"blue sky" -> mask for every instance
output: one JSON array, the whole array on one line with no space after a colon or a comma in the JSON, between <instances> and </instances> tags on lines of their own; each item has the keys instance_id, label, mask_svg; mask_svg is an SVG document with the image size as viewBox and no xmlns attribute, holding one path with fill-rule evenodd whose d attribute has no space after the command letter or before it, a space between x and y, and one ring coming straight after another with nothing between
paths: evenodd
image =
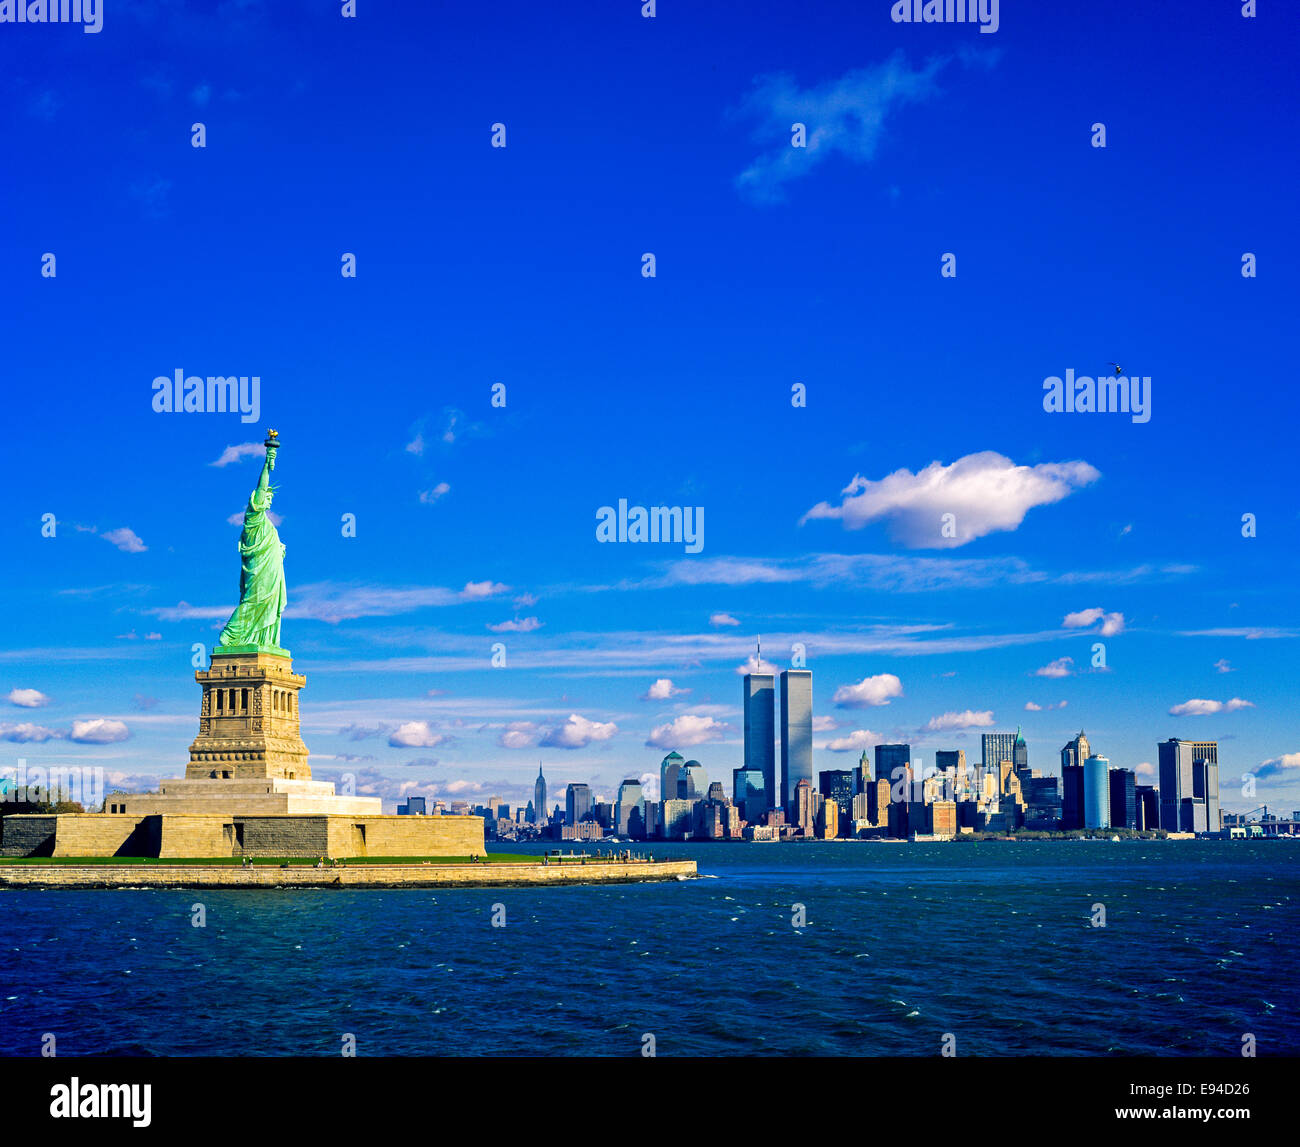
<instances>
[{"instance_id":1,"label":"blue sky","mask_svg":"<svg viewBox=\"0 0 1300 1147\"><path fill-rule=\"evenodd\" d=\"M542 759L554 794L579 779L606 796L676 747L726 782L741 759L740 674L760 632L765 660L783 668L800 641L814 675L817 769L847 767L877 739L978 753L980 732L1024 727L1033 765L1052 768L1078 728L1118 766L1153 762L1161 738L1218 738L1225 808L1300 808L1297 696L1294 326L1296 16L1274 3L1249 20L1235 6L1001 5L999 30L891 23L888 3L663 5L647 20L637 3L420 7L362 0L355 20L328 3L105 3L103 30L0 23L7 177L0 186L0 315L6 409L0 763L97 764L136 787L181 771L197 724L191 646L212 642L238 596L237 514L256 477L257 456L214 464L275 426L285 442L276 473L290 600L283 638L308 681L301 711L316 776L357 775L362 792L524 800ZM1151 382L1151 417L1043 411L1044 378L1106 373L1112 360ZM260 416L155 413L152 380L176 372L261 377ZM704 508L704 547L596 542L596 510L618 503ZM1257 799L1239 795L1243 772L1260 772ZM790 147L794 121L806 123L809 148Z\"/></svg>"}]
</instances>

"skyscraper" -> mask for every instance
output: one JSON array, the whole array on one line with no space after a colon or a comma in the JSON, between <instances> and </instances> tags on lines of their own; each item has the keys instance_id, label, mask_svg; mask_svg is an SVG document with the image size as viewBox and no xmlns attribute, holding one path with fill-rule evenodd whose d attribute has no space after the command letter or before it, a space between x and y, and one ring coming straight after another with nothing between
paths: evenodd
<instances>
[{"instance_id":1,"label":"skyscraper","mask_svg":"<svg viewBox=\"0 0 1300 1147\"><path fill-rule=\"evenodd\" d=\"M887 780L891 787L891 796L900 794L903 801L911 800L910 787L911 775L910 744L881 744L874 747L876 781ZM900 783L905 787L899 788Z\"/></svg>"},{"instance_id":2,"label":"skyscraper","mask_svg":"<svg viewBox=\"0 0 1300 1147\"><path fill-rule=\"evenodd\" d=\"M874 779L871 761L868 751L864 749L860 756L856 772L856 794L864 794L872 783Z\"/></svg>"},{"instance_id":3,"label":"skyscraper","mask_svg":"<svg viewBox=\"0 0 1300 1147\"><path fill-rule=\"evenodd\" d=\"M855 790L855 770L828 770L819 773L819 787L821 795L825 800L834 802L842 816L840 824L845 828L850 826Z\"/></svg>"},{"instance_id":4,"label":"skyscraper","mask_svg":"<svg viewBox=\"0 0 1300 1147\"><path fill-rule=\"evenodd\" d=\"M987 733L982 735L982 763L985 771L997 771L1001 761L1015 762L1015 752L1018 733Z\"/></svg>"},{"instance_id":5,"label":"skyscraper","mask_svg":"<svg viewBox=\"0 0 1300 1147\"><path fill-rule=\"evenodd\" d=\"M615 825L617 834L639 837L644 836L644 818L642 786L637 778L629 778L620 783L615 810Z\"/></svg>"},{"instance_id":6,"label":"skyscraper","mask_svg":"<svg viewBox=\"0 0 1300 1147\"><path fill-rule=\"evenodd\" d=\"M1069 765L1082 766L1091 754L1090 746L1085 733L1081 730L1079 734L1061 749L1062 767Z\"/></svg>"},{"instance_id":7,"label":"skyscraper","mask_svg":"<svg viewBox=\"0 0 1300 1147\"><path fill-rule=\"evenodd\" d=\"M677 772L677 788L676 797L683 800L694 801L704 799L708 785L706 770L698 760L689 760Z\"/></svg>"},{"instance_id":8,"label":"skyscraper","mask_svg":"<svg viewBox=\"0 0 1300 1147\"><path fill-rule=\"evenodd\" d=\"M1160 827L1171 832L1219 832L1222 828L1219 798L1217 742L1193 742L1172 738L1158 744L1159 768Z\"/></svg>"},{"instance_id":9,"label":"skyscraper","mask_svg":"<svg viewBox=\"0 0 1300 1147\"><path fill-rule=\"evenodd\" d=\"M533 823L544 826L547 818L546 807L547 785L543 775L541 762L539 762L539 774L534 786L533 815Z\"/></svg>"},{"instance_id":10,"label":"skyscraper","mask_svg":"<svg viewBox=\"0 0 1300 1147\"><path fill-rule=\"evenodd\" d=\"M809 838L813 835L815 816L812 785L806 778L801 778L794 787L794 794L791 799L794 813L793 820L798 825L802 835Z\"/></svg>"},{"instance_id":11,"label":"skyscraper","mask_svg":"<svg viewBox=\"0 0 1300 1147\"><path fill-rule=\"evenodd\" d=\"M566 795L566 824L575 825L588 818L591 812L592 798L590 786L584 783L571 783L567 786Z\"/></svg>"},{"instance_id":12,"label":"skyscraper","mask_svg":"<svg viewBox=\"0 0 1300 1147\"><path fill-rule=\"evenodd\" d=\"M1136 829L1138 825L1138 814L1136 804L1136 794L1135 775L1133 770L1118 768L1110 770L1109 784L1110 826L1116 828Z\"/></svg>"},{"instance_id":13,"label":"skyscraper","mask_svg":"<svg viewBox=\"0 0 1300 1147\"><path fill-rule=\"evenodd\" d=\"M746 769L759 771L763 775L765 799L769 808L775 808L778 795L775 758L775 680L772 674L757 672L744 676L744 765Z\"/></svg>"},{"instance_id":14,"label":"skyscraper","mask_svg":"<svg viewBox=\"0 0 1300 1147\"><path fill-rule=\"evenodd\" d=\"M1092 750L1082 729L1078 735L1061 749L1062 771L1062 830L1076 830L1084 827L1084 764Z\"/></svg>"},{"instance_id":15,"label":"skyscraper","mask_svg":"<svg viewBox=\"0 0 1300 1147\"><path fill-rule=\"evenodd\" d=\"M799 780L808 780L811 786L813 779L812 756L812 671L805 669L790 669L781 672L781 788L783 805L787 805Z\"/></svg>"},{"instance_id":16,"label":"skyscraper","mask_svg":"<svg viewBox=\"0 0 1300 1147\"><path fill-rule=\"evenodd\" d=\"M1110 826L1109 780L1109 762L1107 758L1095 755L1087 758L1084 764L1084 827L1091 829L1105 828Z\"/></svg>"},{"instance_id":17,"label":"skyscraper","mask_svg":"<svg viewBox=\"0 0 1300 1147\"><path fill-rule=\"evenodd\" d=\"M663 758L660 768L660 778L659 797L660 801L675 799L677 791L677 775L680 768L685 763L684 759L679 753L672 751Z\"/></svg>"},{"instance_id":18,"label":"skyscraper","mask_svg":"<svg viewBox=\"0 0 1300 1147\"><path fill-rule=\"evenodd\" d=\"M757 824L762 814L768 807L763 789L763 777L761 772L743 767L733 770L733 800L743 818L750 824Z\"/></svg>"}]
</instances>

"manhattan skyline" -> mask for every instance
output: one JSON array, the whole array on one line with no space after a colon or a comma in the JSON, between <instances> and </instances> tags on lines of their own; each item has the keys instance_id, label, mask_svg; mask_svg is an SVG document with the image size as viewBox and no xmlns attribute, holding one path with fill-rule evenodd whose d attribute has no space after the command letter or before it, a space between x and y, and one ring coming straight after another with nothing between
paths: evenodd
<instances>
[{"instance_id":1,"label":"manhattan skyline","mask_svg":"<svg viewBox=\"0 0 1300 1147\"><path fill-rule=\"evenodd\" d=\"M847 768L875 742L909 743L919 759L1022 726L1032 767L1057 771L1061 747L1082 728L1117 768L1153 767L1166 737L1219 742L1223 809L1300 807L1293 578L1300 531L1291 462L1299 401L1287 381L1295 153L1279 134L1295 98L1285 69L1294 31L1226 12L1158 24L1115 1L1089 13L1004 10L998 31L900 24L849 3L793 16L724 5L707 12L601 13L583 25L594 49L580 75L553 66L568 23L518 4L502 43L487 12L313 23L308 5L239 5L221 18L148 4L106 11L103 31L24 26L2 41L16 178L0 194L11 227L0 241L10 428L3 457L6 630L0 646L0 765L101 765L112 788L174 775L196 730L193 645L212 647L239 594L229 572L239 526L220 544L212 534L239 512L270 426L293 452L275 495L289 588L283 640L310 681L301 702L303 736L321 779L354 774L364 795L526 802L542 757L552 798L577 781L608 799L675 749L721 780L743 763L741 685L761 633L765 672L790 668L798 644L813 675L813 771ZM258 416L156 412L154 381L176 373L259 378ZM1115 374L1150 380L1148 418L1044 410L1047 379ZM601 508L627 505L703 511L702 545L598 541ZM811 152L790 148L792 120L818 130Z\"/></svg>"}]
</instances>

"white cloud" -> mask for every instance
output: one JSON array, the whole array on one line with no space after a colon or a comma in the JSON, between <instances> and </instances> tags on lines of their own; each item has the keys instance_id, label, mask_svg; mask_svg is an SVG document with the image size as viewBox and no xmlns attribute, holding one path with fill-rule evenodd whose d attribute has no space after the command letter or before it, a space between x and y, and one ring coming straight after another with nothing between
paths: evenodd
<instances>
[{"instance_id":1,"label":"white cloud","mask_svg":"<svg viewBox=\"0 0 1300 1147\"><path fill-rule=\"evenodd\" d=\"M487 598L499 593L507 591L509 587L501 583L496 583L489 580L481 582L468 582L461 593L462 598L471 600Z\"/></svg>"},{"instance_id":2,"label":"white cloud","mask_svg":"<svg viewBox=\"0 0 1300 1147\"><path fill-rule=\"evenodd\" d=\"M443 735L434 733L427 721L410 721L402 724L389 736L388 744L393 747L416 748L431 748L443 743L447 738Z\"/></svg>"},{"instance_id":3,"label":"white cloud","mask_svg":"<svg viewBox=\"0 0 1300 1147\"><path fill-rule=\"evenodd\" d=\"M840 506L821 501L803 516L801 524L813 519L841 519L847 529L857 529L877 519L886 519L891 537L910 548L954 548L994 532L1016 530L1030 509L1057 502L1100 477L1098 470L1083 461L1018 466L999 453L987 451L967 455L946 466L937 460L916 474L903 468L876 482L857 475L843 491ZM952 537L944 537L945 515L952 515Z\"/></svg>"},{"instance_id":4,"label":"white cloud","mask_svg":"<svg viewBox=\"0 0 1300 1147\"><path fill-rule=\"evenodd\" d=\"M885 673L866 678L857 684L842 686L835 691L832 700L840 708L861 708L888 705L891 699L903 696L903 689L900 678L892 674Z\"/></svg>"},{"instance_id":5,"label":"white cloud","mask_svg":"<svg viewBox=\"0 0 1300 1147\"><path fill-rule=\"evenodd\" d=\"M646 701L661 701L690 692L691 690L675 686L670 678L659 678L652 683L645 694L641 695L640 699Z\"/></svg>"},{"instance_id":6,"label":"white cloud","mask_svg":"<svg viewBox=\"0 0 1300 1147\"><path fill-rule=\"evenodd\" d=\"M1024 707L1026 711L1038 712L1043 710L1041 706L1031 701L1025 703Z\"/></svg>"},{"instance_id":7,"label":"white cloud","mask_svg":"<svg viewBox=\"0 0 1300 1147\"><path fill-rule=\"evenodd\" d=\"M450 487L448 483L444 481L439 483L430 490L421 491L419 495L419 501L424 504L433 504L450 491Z\"/></svg>"},{"instance_id":8,"label":"white cloud","mask_svg":"<svg viewBox=\"0 0 1300 1147\"><path fill-rule=\"evenodd\" d=\"M1263 778L1294 775L1295 771L1300 769L1300 752L1285 754L1263 761L1254 772L1256 776Z\"/></svg>"},{"instance_id":9,"label":"white cloud","mask_svg":"<svg viewBox=\"0 0 1300 1147\"><path fill-rule=\"evenodd\" d=\"M855 730L847 736L830 740L822 747L833 752L861 752L883 742L883 737L869 730Z\"/></svg>"},{"instance_id":10,"label":"white cloud","mask_svg":"<svg viewBox=\"0 0 1300 1147\"><path fill-rule=\"evenodd\" d=\"M147 548L143 542L134 531L126 527L105 531L101 536L121 551L127 553L138 553L145 552Z\"/></svg>"},{"instance_id":11,"label":"white cloud","mask_svg":"<svg viewBox=\"0 0 1300 1147\"><path fill-rule=\"evenodd\" d=\"M710 614L709 621L710 625L716 627L735 627L740 625L739 620L727 613L721 612Z\"/></svg>"},{"instance_id":12,"label":"white cloud","mask_svg":"<svg viewBox=\"0 0 1300 1147\"><path fill-rule=\"evenodd\" d=\"M501 623L486 625L490 631L498 633L508 632L529 633L541 628L543 624L535 615L521 619L508 620Z\"/></svg>"},{"instance_id":13,"label":"white cloud","mask_svg":"<svg viewBox=\"0 0 1300 1147\"><path fill-rule=\"evenodd\" d=\"M1036 676L1052 678L1063 678L1071 675L1073 659L1067 655L1050 662L1035 671Z\"/></svg>"},{"instance_id":14,"label":"white cloud","mask_svg":"<svg viewBox=\"0 0 1300 1147\"><path fill-rule=\"evenodd\" d=\"M1226 711L1230 712L1254 706L1251 702L1238 698L1233 698L1225 702L1208 699L1191 699L1170 708L1169 714L1175 716L1208 715Z\"/></svg>"},{"instance_id":15,"label":"white cloud","mask_svg":"<svg viewBox=\"0 0 1300 1147\"><path fill-rule=\"evenodd\" d=\"M1229 661L1225 659L1221 659L1215 662L1215 670L1221 674L1228 673L1233 671L1232 667Z\"/></svg>"},{"instance_id":16,"label":"white cloud","mask_svg":"<svg viewBox=\"0 0 1300 1147\"><path fill-rule=\"evenodd\" d=\"M228 445L218 459L208 465L215 467L223 467L239 461L245 457L251 456L264 457L266 452L265 446L261 443L250 442L234 445Z\"/></svg>"},{"instance_id":17,"label":"white cloud","mask_svg":"<svg viewBox=\"0 0 1300 1147\"><path fill-rule=\"evenodd\" d=\"M532 722L510 722L498 737L498 743L501 747L509 749L521 749L530 747L535 745L540 737L541 733L539 726Z\"/></svg>"},{"instance_id":18,"label":"white cloud","mask_svg":"<svg viewBox=\"0 0 1300 1147\"><path fill-rule=\"evenodd\" d=\"M833 717L827 716L814 716L812 723L812 728L813 732L827 732L832 731L838 728L839 724Z\"/></svg>"},{"instance_id":19,"label":"white cloud","mask_svg":"<svg viewBox=\"0 0 1300 1147\"><path fill-rule=\"evenodd\" d=\"M751 654L742 665L738 666L735 671L736 675L759 674L773 674L777 672L777 667L774 663L764 660L760 663L755 655Z\"/></svg>"},{"instance_id":20,"label":"white cloud","mask_svg":"<svg viewBox=\"0 0 1300 1147\"><path fill-rule=\"evenodd\" d=\"M948 712L930 719L926 726L926 731L931 732L991 727L995 722L992 710L980 711L965 710L960 712Z\"/></svg>"},{"instance_id":21,"label":"white cloud","mask_svg":"<svg viewBox=\"0 0 1300 1147\"><path fill-rule=\"evenodd\" d=\"M405 451L419 457L424 454L425 444L421 431L417 431L413 439L405 445Z\"/></svg>"},{"instance_id":22,"label":"white cloud","mask_svg":"<svg viewBox=\"0 0 1300 1147\"><path fill-rule=\"evenodd\" d=\"M105 744L121 742L129 738L129 731L126 725L118 720L100 718L82 721L74 721L68 738L74 742L92 744Z\"/></svg>"},{"instance_id":23,"label":"white cloud","mask_svg":"<svg viewBox=\"0 0 1300 1147\"><path fill-rule=\"evenodd\" d=\"M1140 776L1154 776L1156 772L1155 766L1150 762L1141 762L1135 768L1135 775Z\"/></svg>"},{"instance_id":24,"label":"white cloud","mask_svg":"<svg viewBox=\"0 0 1300 1147\"><path fill-rule=\"evenodd\" d=\"M677 748L685 748L708 742L721 740L726 731L727 726L713 717L693 714L684 714L671 722L655 727L644 744L648 747L671 750Z\"/></svg>"},{"instance_id":25,"label":"white cloud","mask_svg":"<svg viewBox=\"0 0 1300 1147\"><path fill-rule=\"evenodd\" d=\"M612 722L603 723L595 722L576 714L571 714L563 724L549 729L543 736L540 742L541 746L568 749L580 749L594 742L605 742L617 733L617 725Z\"/></svg>"},{"instance_id":26,"label":"white cloud","mask_svg":"<svg viewBox=\"0 0 1300 1147\"><path fill-rule=\"evenodd\" d=\"M55 730L29 722L25 722L16 724L0 722L0 740L19 743L38 743L61 737L63 735Z\"/></svg>"},{"instance_id":27,"label":"white cloud","mask_svg":"<svg viewBox=\"0 0 1300 1147\"><path fill-rule=\"evenodd\" d=\"M1101 622L1100 635L1110 637L1123 632L1125 627L1124 614L1117 612L1108 613L1099 606L1065 615L1062 624L1064 628L1085 628Z\"/></svg>"},{"instance_id":28,"label":"white cloud","mask_svg":"<svg viewBox=\"0 0 1300 1147\"><path fill-rule=\"evenodd\" d=\"M36 708L50 704L50 697L38 690L30 688L15 688L8 694L6 699L15 706L26 708Z\"/></svg>"}]
</instances>

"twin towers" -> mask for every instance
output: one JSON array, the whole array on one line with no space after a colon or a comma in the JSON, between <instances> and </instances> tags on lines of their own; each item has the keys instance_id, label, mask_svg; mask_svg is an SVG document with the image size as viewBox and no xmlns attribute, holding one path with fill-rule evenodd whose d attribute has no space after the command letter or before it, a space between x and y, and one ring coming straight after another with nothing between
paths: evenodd
<instances>
[{"instance_id":1,"label":"twin towers","mask_svg":"<svg viewBox=\"0 0 1300 1147\"><path fill-rule=\"evenodd\" d=\"M744 675L744 766L751 791L761 774L763 809L788 809L799 782L806 779L815 790L812 754L812 675L809 669L788 669L780 672L780 745L781 765L779 794L777 786L775 743L775 674L758 671ZM755 663L758 670L762 670L761 647Z\"/></svg>"}]
</instances>

